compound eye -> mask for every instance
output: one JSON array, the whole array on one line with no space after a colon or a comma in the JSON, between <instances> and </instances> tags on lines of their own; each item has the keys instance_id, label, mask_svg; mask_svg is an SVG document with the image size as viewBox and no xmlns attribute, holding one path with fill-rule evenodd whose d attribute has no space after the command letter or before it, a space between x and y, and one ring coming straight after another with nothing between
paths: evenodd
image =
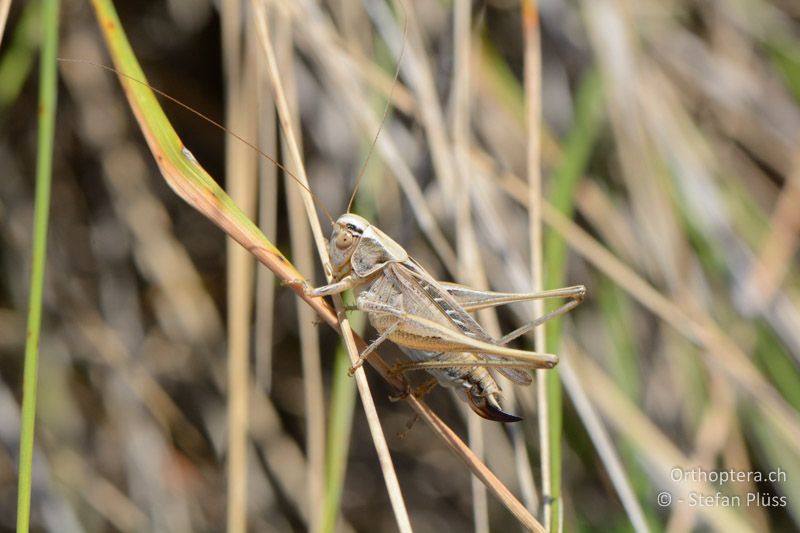
<instances>
[{"instance_id":1,"label":"compound eye","mask_svg":"<svg viewBox=\"0 0 800 533\"><path fill-rule=\"evenodd\" d=\"M347 232L342 231L338 234L335 239L335 243L336 247L342 250L348 248L352 244L353 240L352 235Z\"/></svg>"}]
</instances>

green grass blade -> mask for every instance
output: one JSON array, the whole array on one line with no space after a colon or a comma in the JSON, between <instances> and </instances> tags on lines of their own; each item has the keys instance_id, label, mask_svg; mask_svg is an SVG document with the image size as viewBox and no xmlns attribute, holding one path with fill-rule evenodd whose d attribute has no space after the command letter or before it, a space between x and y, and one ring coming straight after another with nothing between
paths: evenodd
<instances>
[{"instance_id":1,"label":"green grass blade","mask_svg":"<svg viewBox=\"0 0 800 533\"><path fill-rule=\"evenodd\" d=\"M49 214L56 107L57 103L57 63L59 4L58 0L45 0L42 21L42 42L40 66L39 117L33 247L26 346L24 368L18 490L17 531L24 533L29 530L32 469L37 389L38 358L41 323L42 300Z\"/></svg>"},{"instance_id":2,"label":"green grass blade","mask_svg":"<svg viewBox=\"0 0 800 533\"><path fill-rule=\"evenodd\" d=\"M587 165L603 119L601 111L602 95L600 80L596 72L592 71L583 80L577 96L575 124L568 136L560 164L556 169L551 181L550 201L556 209L570 217L573 213L575 192ZM561 382L557 371L550 371L546 376L549 416L551 491L553 502L553 531L559 530L558 522L560 515L561 473L562 397ZM566 243L553 231L546 231L544 241L544 262L545 288L564 286L567 255ZM558 353L561 343L561 320L554 320L547 323L547 352ZM553 304L548 311L554 309Z\"/></svg>"},{"instance_id":3,"label":"green grass blade","mask_svg":"<svg viewBox=\"0 0 800 533\"><path fill-rule=\"evenodd\" d=\"M800 50L794 43L782 38L778 37L766 44L772 62L775 68L783 78L788 88L791 92L796 100L800 101Z\"/></svg>"},{"instance_id":4,"label":"green grass blade","mask_svg":"<svg viewBox=\"0 0 800 533\"><path fill-rule=\"evenodd\" d=\"M604 326L608 333L612 353L609 363L609 371L622 391L634 402L642 403L642 387L639 364L634 334L630 327L634 317L635 310L630 299L618 286L607 279L601 279L599 283L596 298L605 319ZM622 439L617 442L619 454L625 466L627 477L640 502L646 502L655 497L652 491L652 486L645 470L638 461L635 445L626 439ZM658 519L650 506L645 505L642 509L649 528L658 530Z\"/></svg>"},{"instance_id":5,"label":"green grass blade","mask_svg":"<svg viewBox=\"0 0 800 533\"><path fill-rule=\"evenodd\" d=\"M593 147L603 121L602 104L602 90L599 76L594 70L585 75L576 98L576 112L575 123L566 140L560 163L551 179L550 203L564 215L571 217L574 211L574 199L578 185L586 170ZM565 240L552 231L547 231L545 238L545 252L547 287L556 287L564 284L567 258L567 248ZM553 345L557 347L560 343L561 321L555 320L548 322L548 338L552 338ZM557 302L551 302L553 310L557 306Z\"/></svg>"},{"instance_id":6,"label":"green grass blade","mask_svg":"<svg viewBox=\"0 0 800 533\"><path fill-rule=\"evenodd\" d=\"M356 382L347 374L351 363L344 344L340 343L336 351L332 374L331 401L327 440L326 459L325 486L321 528L322 532L335 532L341 502L356 398ZM362 325L352 324L354 330L359 331ZM350 320L355 321L356 316ZM364 322L362 317L359 321Z\"/></svg>"}]
</instances>

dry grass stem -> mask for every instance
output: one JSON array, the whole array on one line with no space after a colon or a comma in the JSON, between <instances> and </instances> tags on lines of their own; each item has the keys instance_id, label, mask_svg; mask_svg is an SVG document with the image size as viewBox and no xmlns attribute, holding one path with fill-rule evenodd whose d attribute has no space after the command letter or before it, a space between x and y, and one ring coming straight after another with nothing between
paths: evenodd
<instances>
[{"instance_id":1,"label":"dry grass stem","mask_svg":"<svg viewBox=\"0 0 800 533\"><path fill-rule=\"evenodd\" d=\"M542 188L541 169L541 142L539 136L541 125L541 59L538 6L536 0L527 0L522 3L522 20L524 35L524 81L526 110L526 170L528 185L529 233L531 286L534 293L543 290L542 226L541 217ZM558 501L560 494L555 493L553 476L561 474L553 471L553 454L559 452L552 449L552 442L558 442L558 437L551 433L559 428L553 426L553 416L547 376L549 371L536 369L537 397L537 410L540 440L540 459L542 474L542 502L545 527L552 532L554 524L558 524L554 531L559 531L563 524L559 518L554 523L553 512L559 513L560 507ZM545 328L539 327L534 330L534 349L543 352L547 350ZM533 316L544 316L544 301L537 299L531 303Z\"/></svg>"},{"instance_id":2,"label":"dry grass stem","mask_svg":"<svg viewBox=\"0 0 800 533\"><path fill-rule=\"evenodd\" d=\"M2 43L2 39L4 35L5 30L8 18L8 15L11 4L11 0L0 0L0 43Z\"/></svg>"},{"instance_id":3,"label":"dry grass stem","mask_svg":"<svg viewBox=\"0 0 800 533\"><path fill-rule=\"evenodd\" d=\"M247 529L248 488L249 394L251 316L253 307L254 258L233 239L227 240L228 283L228 448L228 506L227 532L240 533ZM251 109L256 108L256 72L248 58L253 57L252 45L246 36L247 30L241 26L242 13L238 2L227 1L222 4L223 43L225 54L226 88L226 121L230 129L252 139L256 139L257 123ZM229 194L249 218L253 219L256 211L257 154L235 139L228 137L226 141L226 181Z\"/></svg>"},{"instance_id":4,"label":"dry grass stem","mask_svg":"<svg viewBox=\"0 0 800 533\"><path fill-rule=\"evenodd\" d=\"M298 318L303 372L304 408L306 424L306 450L308 465L308 500L309 530L318 532L321 528L321 510L318 504L323 498L325 459L325 410L319 340L313 311L306 306L298 306ZM290 236L295 264L301 272L314 272L313 245L308 223L304 213L300 190L287 174L285 184L290 225ZM297 108L291 28L287 21L278 19L276 23L276 55L279 60L279 70L287 97L290 115L293 119L293 131L300 132ZM296 174L297 165L289 163L288 169ZM285 152L284 160L291 161L291 155ZM301 146L301 138L296 141Z\"/></svg>"},{"instance_id":5,"label":"dry grass stem","mask_svg":"<svg viewBox=\"0 0 800 533\"><path fill-rule=\"evenodd\" d=\"M256 269L255 346L255 383L268 395L272 389L273 381L273 358L275 306L275 276L265 267L259 264ZM270 242L277 242L278 204L278 169L272 162L262 158L259 162L259 174L258 219L259 227ZM259 88L257 92L258 126L258 148L265 153L277 153L278 141L276 131L276 117L274 104L269 89L269 83L263 62L256 62L258 74Z\"/></svg>"}]
</instances>

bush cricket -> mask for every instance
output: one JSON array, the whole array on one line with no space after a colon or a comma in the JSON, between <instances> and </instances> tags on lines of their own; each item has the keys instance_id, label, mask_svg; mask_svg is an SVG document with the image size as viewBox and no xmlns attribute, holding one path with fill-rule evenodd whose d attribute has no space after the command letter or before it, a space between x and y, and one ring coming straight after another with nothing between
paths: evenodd
<instances>
[{"instance_id":1,"label":"bush cricket","mask_svg":"<svg viewBox=\"0 0 800 533\"><path fill-rule=\"evenodd\" d=\"M500 404L501 390L489 369L494 368L516 384L529 385L532 380L527 368L551 368L559 361L556 355L507 348L506 344L537 326L576 307L585 297L585 287L581 285L536 293L506 293L476 290L462 285L437 281L395 241L362 217L347 212L333 223L333 231L329 246L333 283L316 288L309 288L301 279L292 283L302 283L307 295L317 297L341 293L349 289L356 290L356 305L350 309L367 313L369 321L380 335L361 354L353 370L362 364L372 351L387 339L398 345L412 361L398 365L398 371L425 370L432 374L441 385L452 387L460 392L474 412L486 419L503 422L520 421L519 417L503 411ZM540 298L568 298L568 302L499 339L492 338L469 313L480 309Z\"/></svg>"}]
</instances>

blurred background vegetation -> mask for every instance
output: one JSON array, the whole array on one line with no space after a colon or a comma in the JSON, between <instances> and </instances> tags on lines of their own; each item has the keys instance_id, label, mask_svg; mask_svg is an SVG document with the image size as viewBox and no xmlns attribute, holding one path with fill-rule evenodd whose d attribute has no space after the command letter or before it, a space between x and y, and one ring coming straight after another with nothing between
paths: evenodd
<instances>
[{"instance_id":1,"label":"blurred background vegetation","mask_svg":"<svg viewBox=\"0 0 800 533\"><path fill-rule=\"evenodd\" d=\"M555 0L541 2L541 160L545 190L545 279L548 286L586 284L588 300L548 333L564 386L560 457L564 531L632 531L639 508L651 530L797 530L800 519L800 292L797 245L800 234L800 4L792 0ZM272 273L231 261L223 233L178 198L162 180L113 75L90 64L61 63L31 519L36 531L217 531L225 529L230 329L244 327L252 388L247 463L246 516L251 531L287 531L336 525L342 531L391 531L397 528L367 427L335 333L315 321L291 291L275 284ZM453 2L407 0L409 31L403 36L400 10L383 2L332 1L267 2L282 75L301 135L306 168L315 195L334 216L343 212L383 111L402 40L407 47L391 110L369 164L354 208L400 242L435 276L500 290L530 290L523 31L518 1L471 2L467 37L455 31ZM30 255L36 138L39 1L13 2L0 54L0 529L14 528L19 421ZM222 37L218 1L164 0L117 3L121 20L151 84L235 130L284 161L249 2ZM420 422L404 435L413 411L389 400L389 386L366 369L412 523L417 531L512 530L519 527L503 506L471 486L469 471ZM323 283L292 183L276 179L274 165L194 115L165 102L174 126L197 159L229 189L238 173L244 206L307 277ZM480 420L442 388L425 398L451 427L484 451L488 465L535 513L541 509L540 437L535 389L503 384L509 410L526 418L512 427ZM87 1L63 1L60 57L109 64L93 12ZM780 482L697 483L675 479L673 468L786 473ZM481 318L491 330L512 331L531 312L523 304ZM714 495L741 496L743 505L694 507L677 501L693 492ZM634 504L622 505L618 487L630 485ZM767 498L773 505L747 504L747 493ZM658 505L662 490L673 494L672 506ZM382 345L382 354L400 357L396 348ZM466 78L467 98L455 89Z\"/></svg>"}]
</instances>

